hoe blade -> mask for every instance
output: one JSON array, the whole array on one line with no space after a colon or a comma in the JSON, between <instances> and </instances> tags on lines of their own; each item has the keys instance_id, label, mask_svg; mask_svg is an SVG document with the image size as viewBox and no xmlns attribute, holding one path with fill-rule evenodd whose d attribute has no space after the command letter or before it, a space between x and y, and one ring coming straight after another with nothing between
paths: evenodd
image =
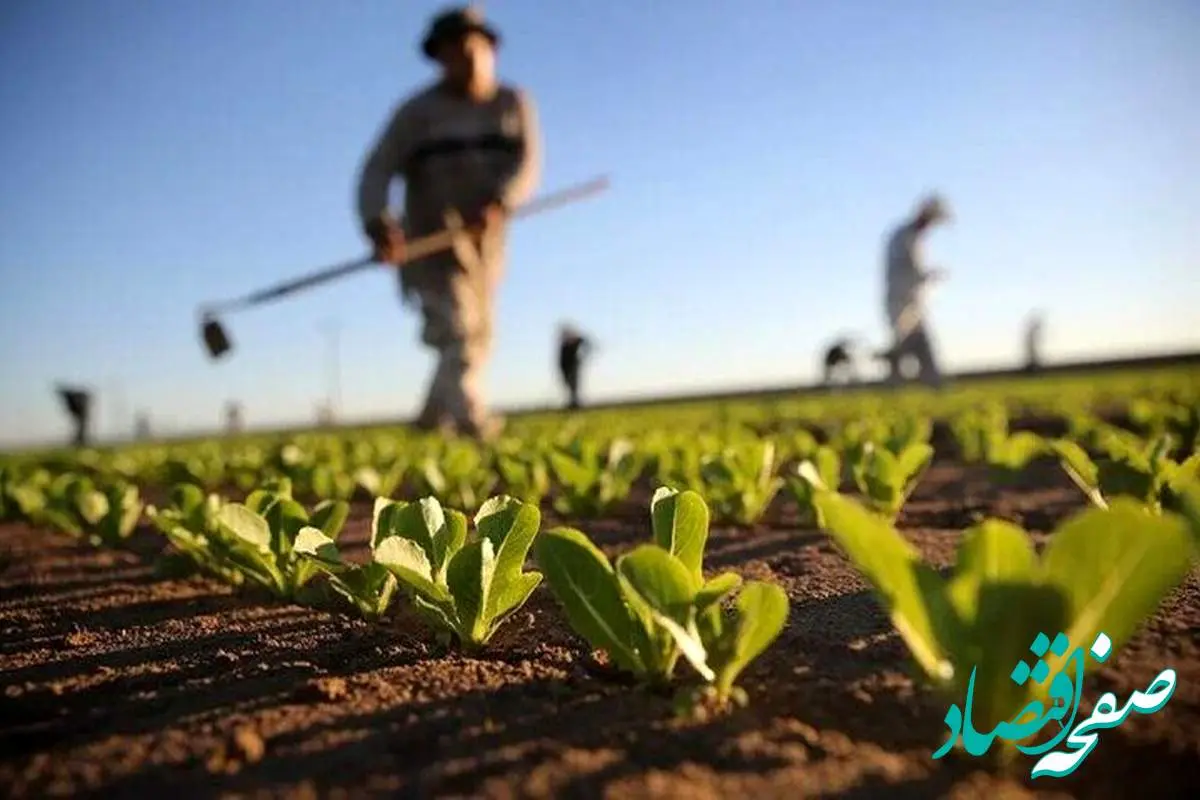
<instances>
[{"instance_id":1,"label":"hoe blade","mask_svg":"<svg viewBox=\"0 0 1200 800\"><path fill-rule=\"evenodd\" d=\"M209 317L204 320L202 330L202 337L209 355L213 358L219 358L231 349L231 343L226 332L220 322L214 318Z\"/></svg>"}]
</instances>

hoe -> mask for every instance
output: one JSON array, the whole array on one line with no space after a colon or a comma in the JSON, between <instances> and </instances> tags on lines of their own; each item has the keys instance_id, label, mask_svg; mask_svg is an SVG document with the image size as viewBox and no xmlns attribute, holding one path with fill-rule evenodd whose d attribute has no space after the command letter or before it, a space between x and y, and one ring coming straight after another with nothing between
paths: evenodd
<instances>
[{"instance_id":1,"label":"hoe","mask_svg":"<svg viewBox=\"0 0 1200 800\"><path fill-rule=\"evenodd\" d=\"M327 267L286 282L232 300L206 305L200 309L201 336L210 358L217 359L232 349L230 337L217 316L221 313L254 307L289 296L300 291L378 265L373 256L369 255L355 260ZM561 206L600 192L608 188L609 180L604 176L540 197L513 211L511 218L525 217ZM469 230L452 216L446 228L430 235L411 240L406 243L404 265L434 253L453 248L458 237L468 234Z\"/></svg>"}]
</instances>

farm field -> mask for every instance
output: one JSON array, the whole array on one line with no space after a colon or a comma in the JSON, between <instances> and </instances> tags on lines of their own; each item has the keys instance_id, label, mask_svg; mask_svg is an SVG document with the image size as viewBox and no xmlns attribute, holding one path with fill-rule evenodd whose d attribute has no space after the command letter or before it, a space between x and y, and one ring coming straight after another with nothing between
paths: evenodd
<instances>
[{"instance_id":1,"label":"farm field","mask_svg":"<svg viewBox=\"0 0 1200 800\"><path fill-rule=\"evenodd\" d=\"M300 433L0 456L0 782L7 796L158 796L797 797L1196 797L1200 781L1200 366L982 381L937 395L916 389L539 415L515 419L493 447L443 441L395 428ZM1094 751L1068 777L1029 777L1038 757L1017 753L1008 764L957 750L935 759L971 667L1004 678L1042 629L1087 638L1107 631L1116 654L1088 670L1077 702L1080 721L1111 691L1119 706L1171 667L1175 689L1161 709L1099 731ZM985 680L976 690L976 729L1016 717L1027 696Z\"/></svg>"}]
</instances>

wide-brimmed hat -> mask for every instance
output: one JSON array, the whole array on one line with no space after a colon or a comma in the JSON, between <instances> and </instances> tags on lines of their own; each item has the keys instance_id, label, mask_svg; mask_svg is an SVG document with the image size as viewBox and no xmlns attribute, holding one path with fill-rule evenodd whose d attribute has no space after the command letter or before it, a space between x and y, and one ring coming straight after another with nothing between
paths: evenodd
<instances>
[{"instance_id":1,"label":"wide-brimmed hat","mask_svg":"<svg viewBox=\"0 0 1200 800\"><path fill-rule=\"evenodd\" d=\"M483 16L477 9L468 6L450 9L441 13L434 18L421 44L422 51L429 59L435 59L438 47L445 41L461 37L473 32L480 33L489 39L494 47L498 46L501 38L498 32L484 20Z\"/></svg>"}]
</instances>

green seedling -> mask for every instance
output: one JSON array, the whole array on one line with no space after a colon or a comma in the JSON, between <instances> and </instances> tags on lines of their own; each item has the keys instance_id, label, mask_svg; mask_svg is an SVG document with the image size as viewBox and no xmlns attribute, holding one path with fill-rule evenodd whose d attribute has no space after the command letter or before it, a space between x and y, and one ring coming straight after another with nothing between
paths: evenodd
<instances>
[{"instance_id":1,"label":"green seedling","mask_svg":"<svg viewBox=\"0 0 1200 800\"><path fill-rule=\"evenodd\" d=\"M41 468L25 471L13 466L6 466L0 474L0 520L20 520L36 522L46 503L46 492L52 482L51 474L48 470Z\"/></svg>"},{"instance_id":2,"label":"green seedling","mask_svg":"<svg viewBox=\"0 0 1200 800\"><path fill-rule=\"evenodd\" d=\"M1117 498L1108 509L1090 508L1059 525L1040 559L1027 533L1010 523L990 519L965 532L952 574L944 579L889 523L851 499L819 486L816 498L827 531L871 586L924 677L956 704L970 694L970 717L974 730L987 733L1003 725L1017 725L1028 701L1046 703L1049 681L1018 684L1012 672L1038 634L1062 632L1072 645L1087 649L1100 632L1107 634L1116 652L1190 571L1196 527L1181 516L1153 514L1129 498ZM1068 654L1048 654L1045 659L1052 675L1067 667ZM995 735L966 740L970 755L980 756ZM1026 740L1016 736L1002 745L1002 759L1010 759L1013 747ZM1068 674L1077 691L1083 673ZM951 738L935 757L949 752ZM816 482L815 469L805 473Z\"/></svg>"},{"instance_id":3,"label":"green seedling","mask_svg":"<svg viewBox=\"0 0 1200 800\"><path fill-rule=\"evenodd\" d=\"M353 474L353 480L357 486L372 497L392 498L403 483L409 469L409 464L405 459L395 458L387 466L380 468L368 465L358 467Z\"/></svg>"},{"instance_id":4,"label":"green seedling","mask_svg":"<svg viewBox=\"0 0 1200 800\"><path fill-rule=\"evenodd\" d=\"M1048 451L1048 445L1042 437L1028 431L1020 431L989 439L986 443L984 457L990 474L998 483L1012 484L1030 463Z\"/></svg>"},{"instance_id":5,"label":"green seedling","mask_svg":"<svg viewBox=\"0 0 1200 800\"><path fill-rule=\"evenodd\" d=\"M437 631L454 637L467 650L483 648L507 619L524 605L543 577L539 572L523 572L526 556L540 528L540 512L537 506L504 495L483 502L474 518L474 535L468 538L467 517L460 511L445 508L432 496L416 502L383 501L376 504L372 538L374 560L395 576L420 615Z\"/></svg>"},{"instance_id":6,"label":"green seedling","mask_svg":"<svg viewBox=\"0 0 1200 800\"><path fill-rule=\"evenodd\" d=\"M1128 497L1134 499L1154 511L1179 508L1180 494L1188 483L1200 479L1200 454L1194 454L1182 463L1175 462L1167 455L1171 447L1170 435L1164 435L1147 444L1109 438L1107 452L1094 460L1079 443L1066 439L1055 439L1048 446L1058 457L1064 471L1094 505L1105 508L1113 497Z\"/></svg>"},{"instance_id":7,"label":"green seedling","mask_svg":"<svg viewBox=\"0 0 1200 800\"><path fill-rule=\"evenodd\" d=\"M339 536L350 509L344 501L321 501L310 512L292 498L290 479L278 479L271 487L250 492L244 503L224 503L215 511L215 529L188 530L206 543L219 542L212 556L223 570L236 570L246 581L256 584L282 599L296 600L306 586L318 573L318 569L310 560L299 558L294 549L295 540L301 529L310 526L318 528L333 540ZM188 503L194 503L194 494Z\"/></svg>"},{"instance_id":8,"label":"green seedling","mask_svg":"<svg viewBox=\"0 0 1200 800\"><path fill-rule=\"evenodd\" d=\"M869 504L875 511L890 520L894 520L932 462L934 452L931 445L923 443L912 444L897 454L885 448L878 447L871 442L867 442L855 454L849 465L854 482Z\"/></svg>"},{"instance_id":9,"label":"green seedling","mask_svg":"<svg viewBox=\"0 0 1200 800\"><path fill-rule=\"evenodd\" d=\"M224 455L218 446L212 443L204 443L178 455L168 458L163 465L165 481L171 484L187 483L196 484L206 490L213 490L219 488L225 480L227 463Z\"/></svg>"},{"instance_id":10,"label":"green seedling","mask_svg":"<svg viewBox=\"0 0 1200 800\"><path fill-rule=\"evenodd\" d=\"M736 573L727 572L705 581L702 566L709 525L708 508L698 493L660 487L651 504L652 540L619 557L614 565L582 532L567 527L546 532L535 546L535 557L573 629L595 650L603 651L615 667L648 684L662 686L671 681L681 655L707 684L706 690L720 703L745 698L735 685L739 675L782 631L789 610L786 596L778 586L754 581L744 584ZM732 610L726 611L721 604L742 588Z\"/></svg>"},{"instance_id":11,"label":"green seedling","mask_svg":"<svg viewBox=\"0 0 1200 800\"><path fill-rule=\"evenodd\" d=\"M775 436L779 446L779 456L781 461L804 460L812 457L819 445L817 438L812 432L803 427L793 427Z\"/></svg>"},{"instance_id":12,"label":"green seedling","mask_svg":"<svg viewBox=\"0 0 1200 800\"><path fill-rule=\"evenodd\" d=\"M962 459L968 463L978 463L986 461L994 443L1008 438L1008 415L1004 407L997 403L982 403L966 411L954 415L950 422L950 427L958 446Z\"/></svg>"},{"instance_id":13,"label":"green seedling","mask_svg":"<svg viewBox=\"0 0 1200 800\"><path fill-rule=\"evenodd\" d=\"M527 503L540 504L550 491L551 487L550 473L544 454L535 450L512 453L498 453L496 460L497 468L507 493L518 498Z\"/></svg>"},{"instance_id":14,"label":"green seedling","mask_svg":"<svg viewBox=\"0 0 1200 800\"><path fill-rule=\"evenodd\" d=\"M45 505L35 514L39 520L59 530L84 539L97 546L120 547L134 531L141 517L144 506L137 486L118 479L100 489L91 478L68 473L53 481L45 495Z\"/></svg>"},{"instance_id":15,"label":"green seedling","mask_svg":"<svg viewBox=\"0 0 1200 800\"><path fill-rule=\"evenodd\" d=\"M776 474L775 445L769 440L751 440L750 442L727 446L719 454L705 458L700 466L704 495L718 520L749 524L760 519L784 484L784 480Z\"/></svg>"},{"instance_id":16,"label":"green seedling","mask_svg":"<svg viewBox=\"0 0 1200 800\"><path fill-rule=\"evenodd\" d=\"M243 573L233 565L232 555L218 524L218 515L222 502L216 493L205 493L203 489L195 484L186 483L173 486L170 495L171 505L160 509L154 506L147 506L146 514L151 523L164 535L177 553L201 571L214 576L232 585L241 585L244 579Z\"/></svg>"},{"instance_id":17,"label":"green seedling","mask_svg":"<svg viewBox=\"0 0 1200 800\"><path fill-rule=\"evenodd\" d=\"M819 528L822 524L818 507L814 504L815 490L813 484L800 473L798 464L796 474L788 476L787 486L798 506L798 525L808 528ZM824 486L838 489L841 483L842 463L839 452L832 447L820 446L811 455L810 463Z\"/></svg>"},{"instance_id":18,"label":"green seedling","mask_svg":"<svg viewBox=\"0 0 1200 800\"><path fill-rule=\"evenodd\" d=\"M551 450L547 455L549 465L558 483L559 494L554 500L554 507L559 513L579 517L592 517L602 514L628 495L633 483L643 473L644 463L635 452L631 442L620 438L612 440L605 449L597 438L581 438L574 440L565 447Z\"/></svg>"},{"instance_id":19,"label":"green seedling","mask_svg":"<svg viewBox=\"0 0 1200 800\"><path fill-rule=\"evenodd\" d=\"M379 510L393 502L383 497L376 499L376 512L373 517L371 544L372 560L364 564L357 564L345 560L338 549L336 540L317 527L304 526L297 535L293 548L298 558L306 560L325 575L331 589L354 606L363 617L369 620L378 620L388 611L398 587L398 581L385 565L375 558L381 544L387 537L395 534L390 529L382 529L376 524L380 518Z\"/></svg>"},{"instance_id":20,"label":"green seedling","mask_svg":"<svg viewBox=\"0 0 1200 800\"><path fill-rule=\"evenodd\" d=\"M447 506L469 512L479 509L483 500L489 496L498 482L498 477L492 470L482 450L470 442L450 442L438 457L429 456L420 461L419 474L424 493L434 497Z\"/></svg>"}]
</instances>

